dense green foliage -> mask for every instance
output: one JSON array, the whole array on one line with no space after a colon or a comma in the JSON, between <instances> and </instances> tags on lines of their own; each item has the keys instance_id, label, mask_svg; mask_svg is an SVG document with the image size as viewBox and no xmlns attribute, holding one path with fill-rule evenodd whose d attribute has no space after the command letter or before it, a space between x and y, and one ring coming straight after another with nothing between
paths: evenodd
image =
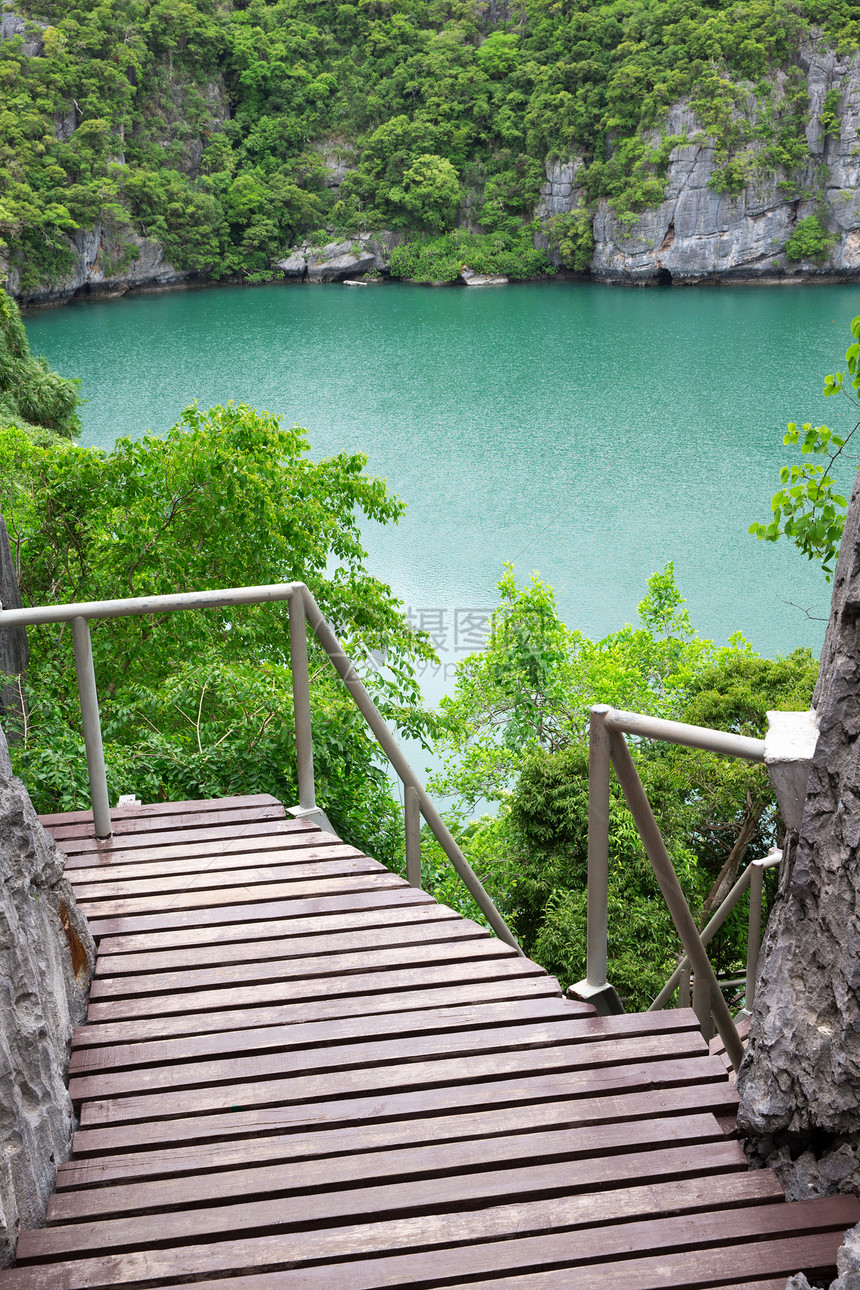
<instances>
[{"instance_id":1,"label":"dense green foliage","mask_svg":"<svg viewBox=\"0 0 860 1290\"><path fill-rule=\"evenodd\" d=\"M0 426L12 425L44 437L46 433L69 437L81 429L77 410L79 403L79 381L63 378L51 370L45 360L32 356L18 306L0 288Z\"/></svg>"},{"instance_id":2,"label":"dense green foliage","mask_svg":"<svg viewBox=\"0 0 860 1290\"><path fill-rule=\"evenodd\" d=\"M817 216L813 214L801 221L786 244L785 250L786 258L793 263L798 263L804 260L811 260L817 263L823 263L826 259L835 239L829 236Z\"/></svg>"},{"instance_id":3,"label":"dense green foliage","mask_svg":"<svg viewBox=\"0 0 860 1290\"><path fill-rule=\"evenodd\" d=\"M436 238L417 239L393 249L391 256L391 271L394 276L418 282L453 282L465 266L477 274L504 275L510 278L536 277L551 271L552 267L545 254L534 247L530 229L527 225L516 233L472 234L460 229Z\"/></svg>"},{"instance_id":4,"label":"dense green foliage","mask_svg":"<svg viewBox=\"0 0 860 1290\"><path fill-rule=\"evenodd\" d=\"M502 596L486 649L460 664L454 697L443 701L450 757L436 788L456 794L466 807L492 801L498 811L462 828L464 847L528 951L566 984L585 976L588 771L588 708L596 702L760 737L764 734L767 709L802 710L809 705L818 668L807 649L774 661L758 657L740 636L721 649L695 635L669 566L650 580L637 628L626 627L601 641L591 641L559 621L551 591L537 579L519 589L508 572L500 584ZM638 741L631 749L687 897L702 925L748 861L766 853L781 827L764 767L676 746ZM631 1006L645 1008L674 970L679 944L637 832L617 784L613 783L610 812L610 979ZM737 969L745 955L743 907L714 944L711 956L718 969Z\"/></svg>"},{"instance_id":5,"label":"dense green foliage","mask_svg":"<svg viewBox=\"0 0 860 1290\"><path fill-rule=\"evenodd\" d=\"M850 0L604 0L560 6L553 0L518 0L490 9L479 0L241 0L19 0L14 9L34 20L27 49L22 36L0 43L0 232L24 289L62 274L71 264L69 237L99 221L156 237L176 266L217 274L263 275L299 236L388 226L436 235L451 230L464 197L483 232L513 234L532 218L547 155L582 155L581 179L589 201L608 195L624 219L661 199L668 153L680 137L666 133L666 108L685 97L717 144L717 187L735 193L758 175L778 173L788 193L797 191L809 155L805 137L808 103L799 58L800 40L817 27L843 52L857 48L860 20ZM352 167L338 193L325 185L322 151L341 154ZM582 227L564 233L576 268L584 257ZM837 106L831 93L821 119L832 129ZM134 245L117 240L117 262L137 254Z\"/></svg>"},{"instance_id":6,"label":"dense green foliage","mask_svg":"<svg viewBox=\"0 0 860 1290\"><path fill-rule=\"evenodd\" d=\"M782 443L800 448L801 459L781 468L780 477L781 487L771 500L772 518L768 523L753 522L748 530L759 539L774 542L782 536L788 537L808 559L820 563L827 581L831 582L845 522L847 499L840 493L834 470L838 463L844 467L847 457L846 448L860 425L859 420L845 436L838 435L825 425L789 423ZM860 395L860 315L852 321L851 330L855 341L848 348L845 355L852 389ZM860 401L845 388L844 372L825 377L824 396L843 395L855 410L860 408ZM808 458L827 457L823 466Z\"/></svg>"},{"instance_id":7,"label":"dense green foliage","mask_svg":"<svg viewBox=\"0 0 860 1290\"><path fill-rule=\"evenodd\" d=\"M367 476L359 455L312 462L302 430L285 428L271 415L232 405L203 414L193 406L166 436L119 441L111 454L69 443L37 444L19 430L0 431L0 502L15 553L24 603L44 604L296 580L306 581L358 664L384 715L403 731L422 737L429 729L412 672L414 660L434 657L426 638L411 632L390 589L366 572L358 516L395 523L403 509L381 481ZM133 791L146 801L269 791L290 805L297 797L286 605L273 605L96 621L91 628L101 702L110 796ZM320 648L310 639L312 712L319 801L345 837L389 861L398 859L403 827L365 725ZM75 809L88 799L70 632L58 626L31 630L30 709L13 754L39 809Z\"/></svg>"}]
</instances>

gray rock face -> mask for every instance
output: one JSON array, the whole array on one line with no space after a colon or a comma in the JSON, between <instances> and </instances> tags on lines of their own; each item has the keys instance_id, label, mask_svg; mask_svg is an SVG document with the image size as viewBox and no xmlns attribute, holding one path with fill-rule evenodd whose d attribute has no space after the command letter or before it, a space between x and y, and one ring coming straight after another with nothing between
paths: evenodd
<instances>
[{"instance_id":1,"label":"gray rock face","mask_svg":"<svg viewBox=\"0 0 860 1290\"><path fill-rule=\"evenodd\" d=\"M54 1183L57 1164L69 1156L72 1131L72 1108L65 1083L71 1027L83 1019L94 954L94 944L63 873L63 859L38 820L22 783L13 778L6 743L0 730L0 1266L13 1257L18 1230L43 1224L47 1201Z\"/></svg>"},{"instance_id":2,"label":"gray rock face","mask_svg":"<svg viewBox=\"0 0 860 1290\"><path fill-rule=\"evenodd\" d=\"M70 243L74 257L74 266L70 273L52 284L23 294L19 290L19 274L14 266L9 266L6 290L27 305L58 303L84 293L96 296L121 296L132 290L175 287L197 279L202 275L178 269L165 259L163 250L158 242L140 236L130 229L98 223L91 230L78 230Z\"/></svg>"},{"instance_id":3,"label":"gray rock face","mask_svg":"<svg viewBox=\"0 0 860 1290\"><path fill-rule=\"evenodd\" d=\"M48 24L24 18L12 12L5 12L0 15L0 40L11 40L18 35L23 38L22 51L25 57L34 57L40 54L44 44L41 33Z\"/></svg>"},{"instance_id":4,"label":"gray rock face","mask_svg":"<svg viewBox=\"0 0 860 1290\"><path fill-rule=\"evenodd\" d=\"M807 140L811 154L798 188L815 196L801 200L779 188L784 176L778 173L751 182L739 195L718 192L710 185L715 173L715 149L686 103L671 108L664 126L666 135L685 135L686 141L671 152L663 202L631 223L620 220L606 199L598 202L593 224L596 246L590 269L599 280L630 283L676 282L765 281L840 280L860 274L860 55L840 58L817 42L806 42L800 55L810 101ZM575 179L582 160L548 163L537 214L544 219L576 208L585 198ZM802 219L822 211L835 244L826 264L787 262L784 247ZM831 89L839 92L839 130L826 135L819 119L826 95ZM757 111L751 96L746 114L754 125ZM785 76L777 74L777 98Z\"/></svg>"},{"instance_id":5,"label":"gray rock face","mask_svg":"<svg viewBox=\"0 0 860 1290\"><path fill-rule=\"evenodd\" d=\"M787 848L781 871L779 897L770 919L761 958L747 1055L738 1077L741 1130L760 1138L782 1133L801 1138L824 1135L860 1141L860 858L860 484L856 481L835 574L831 618L824 649L821 675L814 699L821 729L811 768L800 834L795 846Z\"/></svg>"},{"instance_id":6,"label":"gray rock face","mask_svg":"<svg viewBox=\"0 0 860 1290\"><path fill-rule=\"evenodd\" d=\"M847 1231L843 1244L837 1254L837 1279L831 1283L830 1290L860 1290L860 1224Z\"/></svg>"},{"instance_id":7,"label":"gray rock face","mask_svg":"<svg viewBox=\"0 0 860 1290\"><path fill-rule=\"evenodd\" d=\"M390 251L396 240L392 234L382 233L376 236L363 233L351 240L328 244L321 248L304 243L293 249L288 257L278 262L278 266L286 279L318 282L336 282L372 271L388 271Z\"/></svg>"},{"instance_id":8,"label":"gray rock face","mask_svg":"<svg viewBox=\"0 0 860 1290\"><path fill-rule=\"evenodd\" d=\"M355 149L342 140L327 138L317 142L314 146L319 155L326 174L325 183L327 187L335 190L339 189L347 174L355 169L357 160Z\"/></svg>"},{"instance_id":9,"label":"gray rock face","mask_svg":"<svg viewBox=\"0 0 860 1290\"><path fill-rule=\"evenodd\" d=\"M581 201L582 195L577 183L577 175L584 163L580 157L567 161L554 159L546 163L546 180L540 190L541 197L535 213L538 219L544 219L568 212Z\"/></svg>"}]
</instances>

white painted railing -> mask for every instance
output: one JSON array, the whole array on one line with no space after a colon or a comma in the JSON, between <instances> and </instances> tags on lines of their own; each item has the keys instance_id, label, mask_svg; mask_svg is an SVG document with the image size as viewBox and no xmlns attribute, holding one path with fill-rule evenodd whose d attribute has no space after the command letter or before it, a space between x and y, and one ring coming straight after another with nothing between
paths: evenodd
<instances>
[{"instance_id":1,"label":"white painted railing","mask_svg":"<svg viewBox=\"0 0 860 1290\"><path fill-rule=\"evenodd\" d=\"M519 945L411 767L364 686L352 662L304 583L279 584L9 610L0 610L0 628L66 622L71 623L95 832L97 838L109 838L112 832L96 682L89 629L90 620L252 604L288 602L299 805L294 814L325 819L316 807L306 624L311 627L404 787L407 877L412 886L420 887L420 822L422 815L491 927L501 939L521 953Z\"/></svg>"},{"instance_id":2,"label":"white painted railing","mask_svg":"<svg viewBox=\"0 0 860 1290\"><path fill-rule=\"evenodd\" d=\"M686 954L650 1009L663 1007L693 972L693 1005L705 1034L710 1036L712 1019L736 1071L744 1053L735 1023L707 955L706 947L748 888L750 892L745 1011L752 1009L761 930L763 871L779 862L782 854L777 852L747 867L701 934L697 928L626 743L624 734L676 743L757 762L765 762L765 741L622 711L599 704L591 709L589 767L587 978L570 988L570 993L593 1004L603 1014L624 1011L615 990L607 980L609 815L611 768L616 774Z\"/></svg>"}]
</instances>

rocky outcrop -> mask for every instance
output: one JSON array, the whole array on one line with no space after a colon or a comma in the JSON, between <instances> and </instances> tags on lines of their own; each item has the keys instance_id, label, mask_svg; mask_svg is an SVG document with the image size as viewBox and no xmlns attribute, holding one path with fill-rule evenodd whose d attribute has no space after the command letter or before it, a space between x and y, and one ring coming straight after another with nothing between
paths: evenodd
<instances>
[{"instance_id":1,"label":"rocky outcrop","mask_svg":"<svg viewBox=\"0 0 860 1290\"><path fill-rule=\"evenodd\" d=\"M24 18L12 12L7 11L0 14L0 40L7 41L20 37L22 41L20 48L25 57L36 57L41 53L44 45L41 33L48 24Z\"/></svg>"},{"instance_id":2,"label":"rocky outcrop","mask_svg":"<svg viewBox=\"0 0 860 1290\"><path fill-rule=\"evenodd\" d=\"M631 284L672 283L838 280L860 277L860 55L840 57L817 41L804 44L799 64L806 77L809 98L807 140L810 154L804 172L787 187L783 173L759 174L738 196L715 189L715 147L686 103L672 107L662 128L664 135L685 138L670 154L663 201L634 220L620 219L607 199L597 202L593 225L596 248L591 263L591 274L599 280ZM586 197L575 181L580 159L548 163L537 214L544 219L582 206ZM822 263L806 260L794 265L785 256L785 246L800 222L815 213L835 242ZM828 91L839 94L837 125L826 131L821 119ZM748 115L754 127L757 110L751 98ZM778 74L775 92L778 99L783 73ZM753 162L759 144L747 149ZM656 131L652 143L659 143L661 135Z\"/></svg>"},{"instance_id":3,"label":"rocky outcrop","mask_svg":"<svg viewBox=\"0 0 860 1290\"><path fill-rule=\"evenodd\" d=\"M749 139L742 149L752 177L741 192L717 191L717 149L687 102L676 103L650 141L657 147L663 137L681 139L669 156L662 202L634 218L618 214L608 199L598 200L593 209L594 252L589 269L593 279L624 284L836 281L860 278L860 55L839 56L819 39L804 42L797 67L773 74L772 104L779 111L793 74L805 77L808 157L801 172L789 177L762 164L765 142L754 137L761 110L752 88L736 113L747 121ZM101 224L77 234L71 246L75 266L63 281L22 294L16 267L0 265L0 282L6 267L7 290L26 305L59 303L80 294L117 295L136 290L169 288L205 280L205 276L178 269L167 261L160 246L130 231ZM230 116L229 97L221 77L203 85L176 72L157 101L142 105L134 133L174 158L172 163L194 179L200 172L207 141L221 129ZM382 232L324 246L298 245L276 266L287 279L328 282L369 271L386 272L390 236ZM535 214L543 223L587 204L578 176L584 158L550 158ZM312 145L320 159L317 176L335 196L359 157L354 141L328 135ZM786 255L786 245L802 221L813 214L821 221L832 243L818 260L791 261ZM41 49L40 26L9 13L0 16L0 38L20 38L23 53L32 55ZM466 190L458 213L459 226L479 233L483 191L475 186ZM57 139L68 141L79 123L73 104L53 121ZM560 260L550 228L536 233L534 242L558 265Z\"/></svg>"},{"instance_id":4,"label":"rocky outcrop","mask_svg":"<svg viewBox=\"0 0 860 1290\"><path fill-rule=\"evenodd\" d=\"M165 258L161 245L156 241L142 237L130 229L99 223L91 229L78 231L70 242L74 260L73 268L69 273L51 284L27 291L20 291L20 273L14 263L7 268L7 291L26 306L58 304L77 296L110 297L122 296L130 291L166 289L204 280L203 275L178 269Z\"/></svg>"},{"instance_id":5,"label":"rocky outcrop","mask_svg":"<svg viewBox=\"0 0 860 1290\"><path fill-rule=\"evenodd\" d=\"M321 247L305 243L295 248L287 258L278 262L277 267L288 281L334 282L371 272L387 272L391 249L398 239L391 233L384 232L374 236L363 232L351 240L331 243Z\"/></svg>"},{"instance_id":6,"label":"rocky outcrop","mask_svg":"<svg viewBox=\"0 0 860 1290\"><path fill-rule=\"evenodd\" d=\"M860 482L856 482L835 574L831 616L823 652L821 673L814 698L820 732L809 775L806 802L797 845L787 849L781 870L779 897L770 918L760 966L747 1055L737 1083L741 1094L740 1123L745 1131L759 1138L790 1137L795 1144L840 1140L860 1144L860 802Z\"/></svg>"},{"instance_id":7,"label":"rocky outcrop","mask_svg":"<svg viewBox=\"0 0 860 1290\"><path fill-rule=\"evenodd\" d=\"M774 1168L791 1200L860 1190L860 475L858 471L836 567L831 612L814 700L819 726L799 836L788 840L781 869L779 890L762 949L747 1053L738 1075L740 1102L738 1122L754 1161ZM860 1229L851 1230L839 1255L838 1290L860 1290ZM806 1290L806 1280L797 1280L797 1290Z\"/></svg>"},{"instance_id":8,"label":"rocky outcrop","mask_svg":"<svg viewBox=\"0 0 860 1290\"><path fill-rule=\"evenodd\" d=\"M13 777L5 740L0 730L0 1266L13 1256L18 1229L41 1225L58 1164L69 1156L73 1123L72 1108L65 1083L71 1027L83 1019L94 953L93 941L64 876L62 857L39 822L22 783Z\"/></svg>"}]
</instances>

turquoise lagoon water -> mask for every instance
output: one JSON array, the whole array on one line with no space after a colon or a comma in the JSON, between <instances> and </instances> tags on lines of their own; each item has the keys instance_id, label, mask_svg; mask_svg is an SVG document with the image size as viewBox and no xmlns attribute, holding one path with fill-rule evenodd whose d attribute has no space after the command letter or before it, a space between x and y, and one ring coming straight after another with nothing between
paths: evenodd
<instances>
[{"instance_id":1,"label":"turquoise lagoon water","mask_svg":"<svg viewBox=\"0 0 860 1290\"><path fill-rule=\"evenodd\" d=\"M165 431L194 398L204 406L232 399L265 408L307 428L315 456L359 449L409 506L398 528L367 527L371 568L395 588L415 617L434 632L446 672L477 640L505 562L524 580L536 569L555 589L566 622L597 637L634 620L648 575L672 559L695 627L720 642L739 629L766 655L821 643L830 594L819 572L789 546L758 543L746 531L751 520L766 518L786 452L780 440L790 418L849 427L849 410L821 396L824 375L837 367L850 338L848 323L860 310L860 287L627 290L589 284L549 283L490 289L430 289L389 284L361 290L335 285L211 289L80 304L27 316L31 344L60 371L83 380L83 442L109 447L118 436ZM425 679L433 697L446 687L442 673Z\"/></svg>"}]
</instances>

